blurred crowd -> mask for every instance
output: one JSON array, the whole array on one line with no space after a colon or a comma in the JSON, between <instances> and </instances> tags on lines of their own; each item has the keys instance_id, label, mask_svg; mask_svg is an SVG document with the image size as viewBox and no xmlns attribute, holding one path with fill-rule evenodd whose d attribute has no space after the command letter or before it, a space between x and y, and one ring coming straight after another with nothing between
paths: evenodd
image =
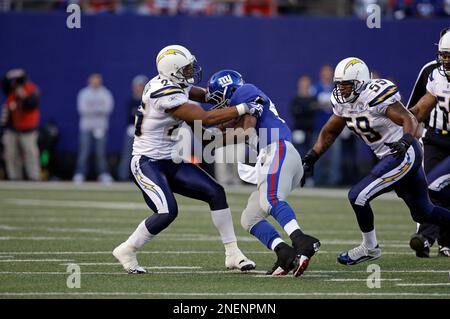
<instances>
[{"instance_id":1,"label":"blurred crowd","mask_svg":"<svg viewBox=\"0 0 450 319\"><path fill-rule=\"evenodd\" d=\"M355 16L363 19L372 13L371 5L375 4L379 6L384 17L396 19L403 19L409 17L429 18L450 16L450 0L0 0L0 11L65 11L68 5L74 3L80 5L83 13L88 14L128 14L151 15L221 15L254 16L295 15Z\"/></svg>"}]
</instances>

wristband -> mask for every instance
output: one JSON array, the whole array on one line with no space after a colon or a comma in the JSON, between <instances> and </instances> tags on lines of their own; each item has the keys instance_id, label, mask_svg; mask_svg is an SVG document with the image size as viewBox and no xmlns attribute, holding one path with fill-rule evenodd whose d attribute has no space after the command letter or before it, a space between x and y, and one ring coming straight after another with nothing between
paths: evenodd
<instances>
[{"instance_id":1,"label":"wristband","mask_svg":"<svg viewBox=\"0 0 450 319\"><path fill-rule=\"evenodd\" d=\"M239 104L235 106L237 110L239 115L241 116L247 113L247 105L244 103L240 103L242 104Z\"/></svg>"},{"instance_id":2,"label":"wristband","mask_svg":"<svg viewBox=\"0 0 450 319\"><path fill-rule=\"evenodd\" d=\"M401 139L403 141L409 146L413 143L414 139L414 138L411 134L407 133L406 134L405 133Z\"/></svg>"}]
</instances>

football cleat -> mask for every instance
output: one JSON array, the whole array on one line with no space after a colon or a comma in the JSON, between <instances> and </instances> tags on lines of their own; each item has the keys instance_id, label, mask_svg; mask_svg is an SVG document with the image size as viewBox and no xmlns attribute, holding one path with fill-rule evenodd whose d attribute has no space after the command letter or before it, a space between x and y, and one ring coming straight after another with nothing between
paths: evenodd
<instances>
[{"instance_id":1,"label":"football cleat","mask_svg":"<svg viewBox=\"0 0 450 319\"><path fill-rule=\"evenodd\" d=\"M125 270L130 274L142 274L147 272L143 267L139 266L136 256L136 250L125 242L124 242L118 246L113 250L113 254L116 259L120 262Z\"/></svg>"},{"instance_id":2,"label":"football cleat","mask_svg":"<svg viewBox=\"0 0 450 319\"><path fill-rule=\"evenodd\" d=\"M296 238L293 244L297 255L294 261L294 266L293 273L295 277L301 276L307 268L310 260L315 253L319 250L321 245L319 239L309 235L303 234L297 237Z\"/></svg>"},{"instance_id":3,"label":"football cleat","mask_svg":"<svg viewBox=\"0 0 450 319\"><path fill-rule=\"evenodd\" d=\"M287 275L290 271L294 269L295 265L294 263L296 256L295 249L291 247L285 243L280 243L275 249L277 256L277 260L271 270L267 271L266 275L277 276L283 276Z\"/></svg>"},{"instance_id":4,"label":"football cleat","mask_svg":"<svg viewBox=\"0 0 450 319\"><path fill-rule=\"evenodd\" d=\"M439 247L438 256L449 257L450 257L450 247L440 246Z\"/></svg>"},{"instance_id":5,"label":"football cleat","mask_svg":"<svg viewBox=\"0 0 450 319\"><path fill-rule=\"evenodd\" d=\"M429 242L423 235L415 233L411 238L409 244L411 248L412 249L416 252L416 256L421 258L425 258L429 257L430 251L430 246L431 246Z\"/></svg>"},{"instance_id":6,"label":"football cleat","mask_svg":"<svg viewBox=\"0 0 450 319\"><path fill-rule=\"evenodd\" d=\"M378 244L374 249L369 249L362 244L348 251L343 252L338 255L337 260L340 264L347 265L355 265L367 261L376 259L381 256L381 250Z\"/></svg>"},{"instance_id":7,"label":"football cleat","mask_svg":"<svg viewBox=\"0 0 450 319\"><path fill-rule=\"evenodd\" d=\"M226 268L229 269L238 269L242 271L248 271L252 270L256 268L256 264L252 261L249 259L239 251L239 252L232 255L226 256L225 263Z\"/></svg>"}]
</instances>

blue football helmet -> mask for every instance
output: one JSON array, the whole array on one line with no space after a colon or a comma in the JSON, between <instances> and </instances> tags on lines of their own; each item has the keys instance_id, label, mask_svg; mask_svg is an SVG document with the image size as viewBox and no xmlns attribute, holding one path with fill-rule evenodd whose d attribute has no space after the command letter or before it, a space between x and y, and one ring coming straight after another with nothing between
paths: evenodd
<instances>
[{"instance_id":1,"label":"blue football helmet","mask_svg":"<svg viewBox=\"0 0 450 319\"><path fill-rule=\"evenodd\" d=\"M219 108L229 106L229 102L234 92L245 83L241 74L236 71L232 70L222 70L217 72L209 79L207 87L206 101L214 106L212 108Z\"/></svg>"}]
</instances>

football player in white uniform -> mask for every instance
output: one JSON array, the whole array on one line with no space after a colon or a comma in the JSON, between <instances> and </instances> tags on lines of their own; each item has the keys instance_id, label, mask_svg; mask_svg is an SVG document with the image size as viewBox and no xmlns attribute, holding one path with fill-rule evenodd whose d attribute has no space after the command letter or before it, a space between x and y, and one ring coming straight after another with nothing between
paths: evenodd
<instances>
[{"instance_id":1,"label":"football player in white uniform","mask_svg":"<svg viewBox=\"0 0 450 319\"><path fill-rule=\"evenodd\" d=\"M426 86L426 92L423 97L409 110L415 115L419 122L422 122L429 118L426 133L423 138L425 149L425 169L427 172L428 185L430 196L435 202L440 204L445 207L450 207L450 119L449 115L450 109L450 31L447 30L441 37L438 46L438 57L436 65L429 75ZM428 257L430 248L437 236L439 247L439 255L442 256L450 257L450 233L446 232L442 229L430 224L425 223L420 225L418 232L411 239L410 244L411 248L415 250L418 257Z\"/></svg>"},{"instance_id":2,"label":"football player in white uniform","mask_svg":"<svg viewBox=\"0 0 450 319\"><path fill-rule=\"evenodd\" d=\"M223 187L199 167L191 163L180 162L173 157L176 141L172 136L173 131L184 122L190 123L196 120L201 120L203 125L208 126L225 122L247 113L252 114L259 111L257 107L241 104L231 108L214 110L206 112L199 106L188 99L204 103L206 90L193 86L201 80L201 70L194 56L184 47L177 45L164 47L158 54L156 60L157 69L159 74L149 81L144 90L141 105L136 115L135 134L131 164L131 171L135 182L141 191L147 204L154 214L142 221L127 240L114 249L113 254L128 273L146 273L145 269L139 265L136 256L136 251L167 227L177 217L178 209L174 193L201 200L209 204L213 222L218 231L225 246L225 266L230 269L251 270L255 268L255 263L247 258L238 248L230 210Z\"/></svg>"},{"instance_id":3,"label":"football player in white uniform","mask_svg":"<svg viewBox=\"0 0 450 319\"><path fill-rule=\"evenodd\" d=\"M400 95L396 86L390 81L383 79L377 79L371 80L367 65L360 59L351 57L343 60L336 67L334 76L335 86L331 100L334 114L322 129L316 143L303 159L305 173L312 176L314 164L319 158L333 143L336 138L346 126L365 141L379 159L379 161L368 175L350 189L348 197L356 216L362 234L363 240L359 246L338 255L338 262L345 265L352 265L381 257L381 252L376 237L374 222L374 216L369 202L386 191L394 190L397 194L407 205L413 219L417 222L428 222L447 229L450 229L450 210L432 204L428 195L428 186L422 166L422 151L418 141L414 138L418 128L418 123L414 116L408 111L400 101Z\"/></svg>"}]
</instances>

